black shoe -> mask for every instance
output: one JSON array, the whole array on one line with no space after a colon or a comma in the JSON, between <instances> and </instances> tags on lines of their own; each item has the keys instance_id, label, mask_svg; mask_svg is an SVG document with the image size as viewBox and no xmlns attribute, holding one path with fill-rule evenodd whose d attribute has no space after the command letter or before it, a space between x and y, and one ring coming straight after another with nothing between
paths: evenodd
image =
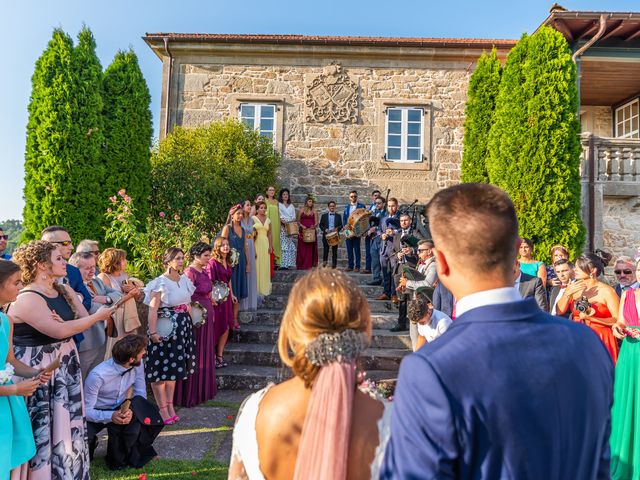
<instances>
[{"instance_id":1,"label":"black shoe","mask_svg":"<svg viewBox=\"0 0 640 480\"><path fill-rule=\"evenodd\" d=\"M407 331L410 329L406 326L402 326L398 324L389 330L392 332L402 332Z\"/></svg>"},{"instance_id":2,"label":"black shoe","mask_svg":"<svg viewBox=\"0 0 640 480\"><path fill-rule=\"evenodd\" d=\"M370 281L372 282L368 282L367 285L372 286L381 286L382 284L382 282L380 281Z\"/></svg>"}]
</instances>

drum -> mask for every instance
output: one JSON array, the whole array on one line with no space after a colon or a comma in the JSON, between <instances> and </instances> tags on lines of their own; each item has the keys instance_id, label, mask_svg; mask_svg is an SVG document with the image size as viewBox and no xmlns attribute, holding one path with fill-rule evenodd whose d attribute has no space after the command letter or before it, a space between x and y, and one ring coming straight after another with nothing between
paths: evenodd
<instances>
[{"instance_id":1,"label":"drum","mask_svg":"<svg viewBox=\"0 0 640 480\"><path fill-rule=\"evenodd\" d=\"M299 227L298 222L294 221L290 222L285 224L285 231L286 235L291 236L297 236L299 233Z\"/></svg>"},{"instance_id":2,"label":"drum","mask_svg":"<svg viewBox=\"0 0 640 480\"><path fill-rule=\"evenodd\" d=\"M177 327L177 323L174 316L174 312L167 308L162 308L158 310L158 315L156 327L156 333L160 336L162 340L167 340L175 335Z\"/></svg>"},{"instance_id":3,"label":"drum","mask_svg":"<svg viewBox=\"0 0 640 480\"><path fill-rule=\"evenodd\" d=\"M347 223L346 230L347 238L361 237L365 235L368 230L369 226L369 218L372 214L372 212L364 208L360 208L355 210L349 217Z\"/></svg>"},{"instance_id":4,"label":"drum","mask_svg":"<svg viewBox=\"0 0 640 480\"><path fill-rule=\"evenodd\" d=\"M194 327L200 327L206 323L207 317L207 309L203 305L196 301L191 302L191 312L190 316Z\"/></svg>"},{"instance_id":5,"label":"drum","mask_svg":"<svg viewBox=\"0 0 640 480\"><path fill-rule=\"evenodd\" d=\"M224 282L219 281L215 281L213 284L212 295L212 299L218 304L222 303L227 300L228 296L230 292L228 284Z\"/></svg>"},{"instance_id":6,"label":"drum","mask_svg":"<svg viewBox=\"0 0 640 480\"><path fill-rule=\"evenodd\" d=\"M303 230L303 242L306 243L314 243L316 240L316 233L315 229L307 229Z\"/></svg>"},{"instance_id":7,"label":"drum","mask_svg":"<svg viewBox=\"0 0 640 480\"><path fill-rule=\"evenodd\" d=\"M329 246L333 247L334 246L338 246L340 242L340 236L338 231L332 231L334 232L330 232L325 235L326 240Z\"/></svg>"}]
</instances>

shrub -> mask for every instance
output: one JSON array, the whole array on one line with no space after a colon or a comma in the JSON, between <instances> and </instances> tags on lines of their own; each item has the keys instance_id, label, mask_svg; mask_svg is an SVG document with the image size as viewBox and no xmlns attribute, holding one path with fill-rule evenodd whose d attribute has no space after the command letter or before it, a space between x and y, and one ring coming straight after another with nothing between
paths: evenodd
<instances>
[{"instance_id":1,"label":"shrub","mask_svg":"<svg viewBox=\"0 0 640 480\"><path fill-rule=\"evenodd\" d=\"M189 221L194 205L201 205L206 213L206 224L209 229L217 231L225 220L230 205L245 198L253 198L256 192L263 191L267 185L275 183L277 169L280 159L270 139L261 136L238 121L230 120L190 129L178 127L162 141L152 155L152 175L151 212L153 219L163 212L175 214Z\"/></svg>"}]
</instances>

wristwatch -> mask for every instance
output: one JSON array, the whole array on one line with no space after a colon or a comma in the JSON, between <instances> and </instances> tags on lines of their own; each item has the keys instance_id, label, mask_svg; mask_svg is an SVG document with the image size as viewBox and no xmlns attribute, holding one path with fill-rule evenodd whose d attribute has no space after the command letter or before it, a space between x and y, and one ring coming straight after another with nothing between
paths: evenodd
<instances>
[{"instance_id":1,"label":"wristwatch","mask_svg":"<svg viewBox=\"0 0 640 480\"><path fill-rule=\"evenodd\" d=\"M113 301L112 297L106 296L106 305L112 305Z\"/></svg>"}]
</instances>

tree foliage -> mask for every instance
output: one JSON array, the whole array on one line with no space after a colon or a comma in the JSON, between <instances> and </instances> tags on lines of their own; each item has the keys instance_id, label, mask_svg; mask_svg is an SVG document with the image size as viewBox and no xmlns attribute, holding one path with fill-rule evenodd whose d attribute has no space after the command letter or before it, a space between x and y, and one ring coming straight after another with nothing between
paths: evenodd
<instances>
[{"instance_id":1,"label":"tree foliage","mask_svg":"<svg viewBox=\"0 0 640 480\"><path fill-rule=\"evenodd\" d=\"M151 200L152 218L163 212L189 220L194 206L199 205L205 209L207 226L215 230L224 222L230 205L246 198L253 198L256 192L264 191L269 184L274 184L280 159L270 139L261 136L238 121L230 120L190 129L178 127L162 141L152 155L152 187Z\"/></svg>"},{"instance_id":2,"label":"tree foliage","mask_svg":"<svg viewBox=\"0 0 640 480\"><path fill-rule=\"evenodd\" d=\"M573 257L583 248L585 233L581 218L579 168L580 146L578 135L580 127L577 117L578 95L576 83L576 68L568 45L562 34L549 27L543 27L530 37L524 35L509 55L504 69L489 139L488 172L491 183L503 188L513 199L519 219L521 235L533 239L537 258L548 259L551 245L562 244L568 247Z\"/></svg>"},{"instance_id":3,"label":"tree foliage","mask_svg":"<svg viewBox=\"0 0 640 480\"><path fill-rule=\"evenodd\" d=\"M148 200L150 192L150 161L152 134L152 118L150 108L151 97L145 80L139 67L137 56L130 50L118 52L104 74L103 89L105 136L104 162L106 169L105 184L110 195L124 188L132 198L137 199L137 213L140 218L146 218L148 211Z\"/></svg>"},{"instance_id":4,"label":"tree foliage","mask_svg":"<svg viewBox=\"0 0 640 480\"><path fill-rule=\"evenodd\" d=\"M4 253L11 254L19 244L19 241L24 230L24 227L22 221L15 219L11 219L0 222L0 226L3 230L4 234L8 235L8 241L6 249Z\"/></svg>"},{"instance_id":5,"label":"tree foliage","mask_svg":"<svg viewBox=\"0 0 640 480\"><path fill-rule=\"evenodd\" d=\"M95 41L89 29L84 27L78 35L78 44L74 49L72 40L62 30L56 29L48 46L38 60L32 80L32 93L29 109L25 163L25 207L24 211L25 231L23 239L27 240L37 238L44 227L54 224L64 225L73 238L100 238L102 234L102 218L95 212L103 210L107 200L106 192L102 189L104 174L101 153L103 138L102 100L101 96L102 70L95 51Z\"/></svg>"},{"instance_id":6,"label":"tree foliage","mask_svg":"<svg viewBox=\"0 0 640 480\"><path fill-rule=\"evenodd\" d=\"M464 140L464 146L461 173L461 181L466 182L477 182L488 183L489 179L486 164L488 138L493 119L496 99L500 85L501 67L495 47L488 56L483 52L469 81L468 98L465 109Z\"/></svg>"}]
</instances>

